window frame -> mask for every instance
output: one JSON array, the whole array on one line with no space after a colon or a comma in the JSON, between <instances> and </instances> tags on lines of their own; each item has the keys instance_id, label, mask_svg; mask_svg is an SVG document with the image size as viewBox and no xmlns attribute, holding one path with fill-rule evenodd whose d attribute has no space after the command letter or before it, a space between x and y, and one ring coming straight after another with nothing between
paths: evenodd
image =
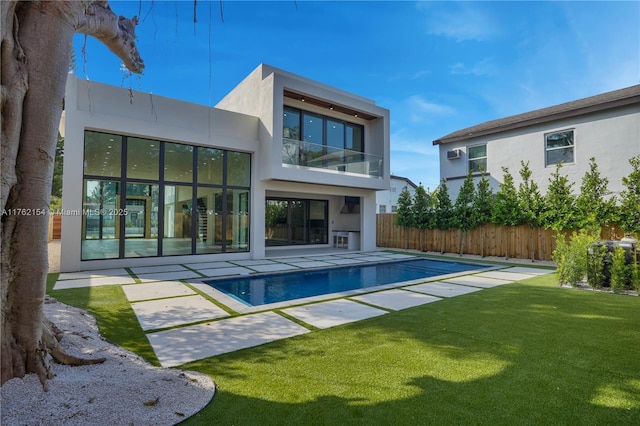
<instances>
[{"instance_id":1,"label":"window frame","mask_svg":"<svg viewBox=\"0 0 640 426\"><path fill-rule=\"evenodd\" d=\"M576 128L566 128L568 129L557 130L550 132L544 133L544 157L545 167L555 166L560 163L565 164L571 164L575 163L576 154L575 151L576 146L575 142L576 138ZM560 133L571 133L571 145L549 148L548 145L549 137ZM571 161L567 161L549 162L549 152L559 151L562 150L572 150L572 155Z\"/></svg>"},{"instance_id":2,"label":"window frame","mask_svg":"<svg viewBox=\"0 0 640 426\"><path fill-rule=\"evenodd\" d=\"M471 145L467 147L467 173L487 173L488 151L488 143L483 143L481 144ZM477 157L471 157L471 151L473 148L482 147L483 145L485 148L485 155ZM484 160L484 169L472 169L471 165L473 160L474 163L479 160Z\"/></svg>"},{"instance_id":3,"label":"window frame","mask_svg":"<svg viewBox=\"0 0 640 426\"><path fill-rule=\"evenodd\" d=\"M358 152L365 153L365 127L364 125L341 119L342 118L327 115L313 111L305 110L287 105L283 105L283 126L282 137L291 140L306 141L304 134L304 119L305 115L311 115L322 120L322 146L328 146L328 130L327 126L329 121L339 123L343 125L343 146L341 149ZM284 116L288 111L298 115L298 139L284 136ZM361 138L360 139L361 150L356 150L346 147L350 144L357 145L349 136L349 130L354 128L360 129Z\"/></svg>"}]
</instances>

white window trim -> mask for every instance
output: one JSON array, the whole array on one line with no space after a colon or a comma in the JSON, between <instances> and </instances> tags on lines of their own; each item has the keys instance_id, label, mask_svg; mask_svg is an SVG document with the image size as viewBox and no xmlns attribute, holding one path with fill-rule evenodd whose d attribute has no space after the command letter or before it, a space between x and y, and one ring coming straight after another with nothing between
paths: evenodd
<instances>
[{"instance_id":1,"label":"white window trim","mask_svg":"<svg viewBox=\"0 0 640 426\"><path fill-rule=\"evenodd\" d=\"M576 150L577 128L564 128L546 132L544 134L544 141L543 146L544 154L544 161L545 167L556 167L558 163L549 164L547 161L547 154L549 151L566 149L570 147L565 147L553 148L550 150L547 149L547 137L552 134L571 131L573 132L573 161L569 162L563 163L563 165L571 164L575 164L577 155Z\"/></svg>"}]
</instances>

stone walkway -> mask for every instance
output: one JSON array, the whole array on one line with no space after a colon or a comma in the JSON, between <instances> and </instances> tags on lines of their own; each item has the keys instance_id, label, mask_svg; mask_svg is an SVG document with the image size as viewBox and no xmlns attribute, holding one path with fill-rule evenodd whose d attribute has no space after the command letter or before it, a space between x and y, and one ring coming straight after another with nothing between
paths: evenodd
<instances>
[{"instance_id":1,"label":"stone walkway","mask_svg":"<svg viewBox=\"0 0 640 426\"><path fill-rule=\"evenodd\" d=\"M347 252L338 254L185 264L102 270L60 274L53 290L120 284L162 366L168 367L310 332L315 329L323 329L378 316L392 312L474 292L547 273L554 270L520 266L470 271L425 279L320 296L268 305L249 307L202 282L209 277L248 275L265 272L297 270L408 259L416 256L380 251L376 252Z\"/></svg>"}]
</instances>

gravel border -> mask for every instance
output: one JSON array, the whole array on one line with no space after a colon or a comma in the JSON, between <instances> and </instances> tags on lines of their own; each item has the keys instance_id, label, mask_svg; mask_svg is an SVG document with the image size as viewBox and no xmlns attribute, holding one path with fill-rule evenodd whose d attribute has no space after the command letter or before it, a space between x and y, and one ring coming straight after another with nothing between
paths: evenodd
<instances>
[{"instance_id":1,"label":"gravel border","mask_svg":"<svg viewBox=\"0 0 640 426\"><path fill-rule=\"evenodd\" d=\"M38 378L32 374L5 382L1 387L0 424L8 425L174 425L197 413L211 401L215 392L215 384L209 376L200 373L152 366L136 354L108 342L100 336L95 319L85 311L48 299L44 307L45 315L64 331L61 344L68 353L86 358L107 358L103 364L72 367L52 363L51 369L55 377L49 381L49 392L44 392Z\"/></svg>"}]
</instances>

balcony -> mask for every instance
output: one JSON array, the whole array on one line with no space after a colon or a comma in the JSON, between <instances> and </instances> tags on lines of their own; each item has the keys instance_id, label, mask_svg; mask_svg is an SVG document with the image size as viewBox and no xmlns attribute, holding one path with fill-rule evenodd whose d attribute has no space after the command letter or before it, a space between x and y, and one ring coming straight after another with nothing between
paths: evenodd
<instances>
[{"instance_id":1,"label":"balcony","mask_svg":"<svg viewBox=\"0 0 640 426\"><path fill-rule=\"evenodd\" d=\"M282 161L283 165L307 167L335 173L361 175L378 178L382 178L382 157L375 155L316 144L302 141L283 138Z\"/></svg>"}]
</instances>

